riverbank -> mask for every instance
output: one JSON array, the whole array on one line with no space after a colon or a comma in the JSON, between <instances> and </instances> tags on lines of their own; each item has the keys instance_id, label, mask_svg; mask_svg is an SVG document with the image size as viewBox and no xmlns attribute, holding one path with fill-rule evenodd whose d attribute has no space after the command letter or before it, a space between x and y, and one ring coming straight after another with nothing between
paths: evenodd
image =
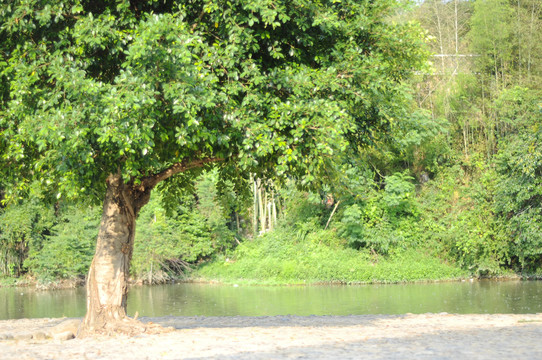
<instances>
[{"instance_id":1,"label":"riverbank","mask_svg":"<svg viewBox=\"0 0 542 360\"><path fill-rule=\"evenodd\" d=\"M170 281L150 284L140 280L133 280L129 282L129 287L134 287L152 285L175 284L184 283L192 284L235 285L264 286L310 286L333 285L381 285L395 283L407 284L424 283L439 283L469 281L529 281L542 280L541 276L524 276L512 273L498 276L479 278L468 277L468 276L453 278L431 279L425 279L393 282L376 280L365 282L351 282L337 280L325 281L308 281L304 280L290 281L280 281L260 279L252 279L216 276L214 277L203 277L199 272L190 277L172 278ZM3 278L0 282L0 288L26 288L45 291L52 290L73 289L85 286L85 280L80 278L76 279L62 279L50 281L41 281L34 278Z\"/></svg>"},{"instance_id":2,"label":"riverbank","mask_svg":"<svg viewBox=\"0 0 542 360\"><path fill-rule=\"evenodd\" d=\"M142 318L143 322L151 322L174 327L175 331L154 335L101 337L69 340L45 340L29 339L0 341L3 359L171 359L283 359L300 358L323 359L387 359L391 358L446 359L466 358L487 359L507 359L512 358L533 359L542 358L542 314L504 315L456 315L441 314L401 315L319 316L227 317L176 317ZM9 331L12 335L35 332L62 322L64 319L23 319L0 321L0 335Z\"/></svg>"},{"instance_id":3,"label":"riverbank","mask_svg":"<svg viewBox=\"0 0 542 360\"><path fill-rule=\"evenodd\" d=\"M67 289L71 289L80 287L85 285L85 279L80 278L70 279L43 280L39 280L33 277L24 277L20 278L4 278L0 279L0 287L25 287L32 288L38 290L48 290Z\"/></svg>"}]
</instances>

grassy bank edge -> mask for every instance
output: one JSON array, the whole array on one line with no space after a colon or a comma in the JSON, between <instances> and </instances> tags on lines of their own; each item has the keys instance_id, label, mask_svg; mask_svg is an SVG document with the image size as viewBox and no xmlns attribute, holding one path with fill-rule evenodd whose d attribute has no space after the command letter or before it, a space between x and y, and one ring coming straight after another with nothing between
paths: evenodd
<instances>
[{"instance_id":1,"label":"grassy bank edge","mask_svg":"<svg viewBox=\"0 0 542 360\"><path fill-rule=\"evenodd\" d=\"M193 276L174 278L168 283L185 283L221 285L264 286L319 286L328 285L347 286L370 285L393 284L414 284L451 282L487 280L494 281L538 281L542 280L542 276L538 275L525 275L512 273L510 274L480 278L468 276L464 277L447 278L392 282L375 280L368 282L358 282L354 281L350 282L338 281L313 281L301 280L283 281L279 282L270 280L264 281L252 279L227 279L209 278L198 276ZM31 288L41 290L51 290L70 289L84 286L85 282L79 279L75 280L66 279L49 282L42 282L38 280L25 278L21 279L13 278L0 278L0 288L19 287ZM140 281L132 281L129 286L136 286L149 285L148 283ZM152 285L159 285L165 283L153 283Z\"/></svg>"},{"instance_id":2,"label":"grassy bank edge","mask_svg":"<svg viewBox=\"0 0 542 360\"><path fill-rule=\"evenodd\" d=\"M449 282L479 279L473 274L455 265L444 262L440 259L417 251L409 251L375 259L369 254L350 249L332 249L328 247L317 246L314 252L299 252L300 248L307 247L307 244L294 245L283 252L268 252L259 245L253 243L245 245L250 249L242 248L229 255L220 255L209 261L201 264L191 272L182 276L172 277L166 282L185 283L201 283L234 285L283 286L396 284ZM28 287L40 290L50 290L82 287L86 281L83 277L67 279L43 279L27 276L22 278L0 277L0 287ZM499 274L483 278L493 280L542 280L542 274L520 274L509 271L504 271ZM130 286L148 284L146 277L131 279ZM253 250L258 250L256 254Z\"/></svg>"}]
</instances>

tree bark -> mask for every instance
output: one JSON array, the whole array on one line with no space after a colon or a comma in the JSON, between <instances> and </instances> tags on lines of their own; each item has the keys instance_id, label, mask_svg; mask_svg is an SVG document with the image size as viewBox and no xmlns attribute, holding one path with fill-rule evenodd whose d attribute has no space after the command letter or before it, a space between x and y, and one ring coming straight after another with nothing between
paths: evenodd
<instances>
[{"instance_id":1,"label":"tree bark","mask_svg":"<svg viewBox=\"0 0 542 360\"><path fill-rule=\"evenodd\" d=\"M120 175L110 175L107 180L107 188L95 253L89 272L87 282L87 313L82 324L80 334L91 333L101 333L124 332L123 328L130 329L134 324L127 318L126 309L130 263L133 250L137 214L143 205L149 201L151 189L136 189L132 186L124 184Z\"/></svg>"},{"instance_id":2,"label":"tree bark","mask_svg":"<svg viewBox=\"0 0 542 360\"><path fill-rule=\"evenodd\" d=\"M444 55L444 48L442 32L441 20L439 8L439 4L435 0L433 3L437 20L437 27L439 42L440 54ZM441 57L441 71L443 75L445 71L444 57Z\"/></svg>"},{"instance_id":3,"label":"tree bark","mask_svg":"<svg viewBox=\"0 0 542 360\"><path fill-rule=\"evenodd\" d=\"M257 237L258 233L258 189L256 179L251 174L251 179L253 187L253 216L252 220L253 232L253 239Z\"/></svg>"}]
</instances>

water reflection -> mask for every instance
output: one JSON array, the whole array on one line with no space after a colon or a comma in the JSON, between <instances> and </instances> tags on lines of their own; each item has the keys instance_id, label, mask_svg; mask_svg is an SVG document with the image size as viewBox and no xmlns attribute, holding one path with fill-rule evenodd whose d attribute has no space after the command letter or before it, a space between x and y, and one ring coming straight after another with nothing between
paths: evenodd
<instances>
[{"instance_id":1,"label":"water reflection","mask_svg":"<svg viewBox=\"0 0 542 360\"><path fill-rule=\"evenodd\" d=\"M482 281L474 282L423 284L346 286L290 286L286 287L234 286L199 284L178 284L135 287L131 289L128 300L128 312L131 316L137 311L140 316L197 316L265 316L293 314L300 315L394 314L438 312L459 313L529 313L542 312L542 282L528 281L508 281L504 282ZM82 317L85 311L85 294L83 288L67 290L37 291L29 289L0 289L0 319L47 317Z\"/></svg>"},{"instance_id":2,"label":"water reflection","mask_svg":"<svg viewBox=\"0 0 542 360\"><path fill-rule=\"evenodd\" d=\"M32 318L49 317L78 317L84 315L86 305L85 292L84 288L63 290L38 291L27 288L0 288L0 297L2 305L0 307L0 319Z\"/></svg>"}]
</instances>

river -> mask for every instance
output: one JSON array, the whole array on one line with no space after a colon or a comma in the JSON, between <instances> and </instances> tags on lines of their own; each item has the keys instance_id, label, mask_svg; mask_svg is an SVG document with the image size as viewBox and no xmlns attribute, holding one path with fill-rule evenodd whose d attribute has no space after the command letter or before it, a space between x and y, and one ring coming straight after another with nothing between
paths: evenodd
<instances>
[{"instance_id":1,"label":"river","mask_svg":"<svg viewBox=\"0 0 542 360\"><path fill-rule=\"evenodd\" d=\"M417 284L335 286L242 286L184 283L163 285L131 287L128 299L128 312L131 316L138 312L140 316L252 316L295 315L328 315L425 313L490 314L501 313L505 314L542 313L542 281L464 281L456 282ZM82 317L85 312L85 292L83 288L73 289L40 291L29 288L0 288L0 320L23 318L62 317Z\"/></svg>"}]
</instances>

